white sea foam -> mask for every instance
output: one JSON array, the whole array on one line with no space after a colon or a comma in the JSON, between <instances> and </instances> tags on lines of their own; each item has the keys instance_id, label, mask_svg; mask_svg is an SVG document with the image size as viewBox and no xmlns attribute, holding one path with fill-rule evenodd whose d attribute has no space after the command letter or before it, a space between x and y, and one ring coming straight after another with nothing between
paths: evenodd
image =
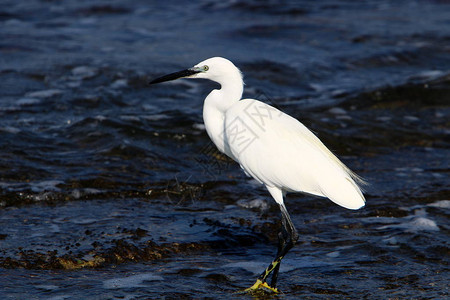
<instances>
[{"instance_id":1,"label":"white sea foam","mask_svg":"<svg viewBox=\"0 0 450 300\"><path fill-rule=\"evenodd\" d=\"M80 218L75 218L71 219L71 222L75 224L84 225L92 224L98 222L100 219L92 218L88 218L78 217ZM102 219L102 220L106 220L104 219Z\"/></svg>"},{"instance_id":2,"label":"white sea foam","mask_svg":"<svg viewBox=\"0 0 450 300\"><path fill-rule=\"evenodd\" d=\"M437 226L436 222L430 219L422 217L416 217L418 218L414 218L411 222L404 224L410 227L406 230L415 232L416 231L439 231L439 227Z\"/></svg>"},{"instance_id":3,"label":"white sea foam","mask_svg":"<svg viewBox=\"0 0 450 300\"><path fill-rule=\"evenodd\" d=\"M7 133L16 134L22 131L20 129L15 127L8 126L6 127L2 127L1 126L0 131Z\"/></svg>"},{"instance_id":4,"label":"white sea foam","mask_svg":"<svg viewBox=\"0 0 450 300\"><path fill-rule=\"evenodd\" d=\"M35 285L34 287L38 289L50 291L55 290L59 288L58 286L54 285L46 284L48 285L43 284L41 285Z\"/></svg>"},{"instance_id":5,"label":"white sea foam","mask_svg":"<svg viewBox=\"0 0 450 300\"><path fill-rule=\"evenodd\" d=\"M327 253L326 256L331 258L335 258L339 256L340 256L340 252L338 251L332 251L334 252Z\"/></svg>"},{"instance_id":6,"label":"white sea foam","mask_svg":"<svg viewBox=\"0 0 450 300\"><path fill-rule=\"evenodd\" d=\"M150 121L156 121L168 119L170 118L166 115L164 114L155 114L153 115L148 115L142 116L142 118Z\"/></svg>"},{"instance_id":7,"label":"white sea foam","mask_svg":"<svg viewBox=\"0 0 450 300\"><path fill-rule=\"evenodd\" d=\"M28 106L40 103L41 102L42 102L41 100L37 98L32 98L29 97L25 98L21 98L16 101L16 104L22 106Z\"/></svg>"},{"instance_id":8,"label":"white sea foam","mask_svg":"<svg viewBox=\"0 0 450 300\"><path fill-rule=\"evenodd\" d=\"M411 79L420 79L424 80L425 79L429 80L438 78L444 76L445 74L443 71L439 70L424 70L426 71L421 71L421 72L417 74L412 76Z\"/></svg>"},{"instance_id":9,"label":"white sea foam","mask_svg":"<svg viewBox=\"0 0 450 300\"><path fill-rule=\"evenodd\" d=\"M269 205L266 200L260 199L246 200L248 199L242 199L238 201L237 200L237 205L244 208L251 209L267 210L269 207Z\"/></svg>"},{"instance_id":10,"label":"white sea foam","mask_svg":"<svg viewBox=\"0 0 450 300\"><path fill-rule=\"evenodd\" d=\"M112 89L119 89L128 87L128 81L125 79L117 79L117 80L113 82L110 86Z\"/></svg>"},{"instance_id":11,"label":"white sea foam","mask_svg":"<svg viewBox=\"0 0 450 300\"><path fill-rule=\"evenodd\" d=\"M388 238L387 238L383 240L386 244L393 245L397 245L398 243L398 241L396 237L390 237Z\"/></svg>"},{"instance_id":12,"label":"white sea foam","mask_svg":"<svg viewBox=\"0 0 450 300\"><path fill-rule=\"evenodd\" d=\"M87 66L79 66L72 69L72 74L75 78L80 79L86 79L91 78L97 75L98 73L98 69L93 67Z\"/></svg>"},{"instance_id":13,"label":"white sea foam","mask_svg":"<svg viewBox=\"0 0 450 300\"><path fill-rule=\"evenodd\" d=\"M47 89L49 90L45 90L30 92L25 95L27 99L28 98L48 98L63 94L63 91L58 89Z\"/></svg>"},{"instance_id":14,"label":"white sea foam","mask_svg":"<svg viewBox=\"0 0 450 300\"><path fill-rule=\"evenodd\" d=\"M98 115L94 117L95 120L100 121L104 121L108 118L107 117L102 115Z\"/></svg>"},{"instance_id":15,"label":"white sea foam","mask_svg":"<svg viewBox=\"0 0 450 300\"><path fill-rule=\"evenodd\" d=\"M420 118L419 118L415 116L409 115L407 115L403 117L404 119L404 120L413 122L417 122L420 121Z\"/></svg>"},{"instance_id":16,"label":"white sea foam","mask_svg":"<svg viewBox=\"0 0 450 300\"><path fill-rule=\"evenodd\" d=\"M393 117L387 116L379 116L381 117L377 117L376 120L379 121L383 122L387 122L393 119L391 118Z\"/></svg>"},{"instance_id":17,"label":"white sea foam","mask_svg":"<svg viewBox=\"0 0 450 300\"><path fill-rule=\"evenodd\" d=\"M161 281L165 279L161 276L150 273L142 273L144 274L139 274L126 277L122 277L105 280L103 283L103 287L107 289L119 289L126 288L143 287L147 286L143 283L146 281Z\"/></svg>"},{"instance_id":18,"label":"white sea foam","mask_svg":"<svg viewBox=\"0 0 450 300\"><path fill-rule=\"evenodd\" d=\"M45 298L48 300L60 300L69 299L73 297L70 295L58 295L56 296L52 296L54 297Z\"/></svg>"},{"instance_id":19,"label":"white sea foam","mask_svg":"<svg viewBox=\"0 0 450 300\"><path fill-rule=\"evenodd\" d=\"M411 220L409 221L397 224L392 224L379 227L378 229L401 229L407 232L431 231L439 231L439 228L437 224L434 220L420 216L417 216L413 218L408 217L404 218L402 218L403 220L407 219Z\"/></svg>"},{"instance_id":20,"label":"white sea foam","mask_svg":"<svg viewBox=\"0 0 450 300\"><path fill-rule=\"evenodd\" d=\"M442 200L429 204L428 205L428 206L433 207L440 208L444 208L449 209L450 207L450 200Z\"/></svg>"},{"instance_id":21,"label":"white sea foam","mask_svg":"<svg viewBox=\"0 0 450 300\"><path fill-rule=\"evenodd\" d=\"M195 123L194 125L193 123L193 128L199 130L206 130L206 128L204 124L200 123Z\"/></svg>"},{"instance_id":22,"label":"white sea foam","mask_svg":"<svg viewBox=\"0 0 450 300\"><path fill-rule=\"evenodd\" d=\"M121 118L120 119L124 121L137 122L141 121L139 120L141 119L137 116L127 115L123 115L119 117Z\"/></svg>"},{"instance_id":23,"label":"white sea foam","mask_svg":"<svg viewBox=\"0 0 450 300\"><path fill-rule=\"evenodd\" d=\"M33 192L54 191L61 191L59 190L61 189L56 186L63 183L64 182L57 180L45 180L47 181L36 182L32 183L32 184L31 188Z\"/></svg>"}]
</instances>

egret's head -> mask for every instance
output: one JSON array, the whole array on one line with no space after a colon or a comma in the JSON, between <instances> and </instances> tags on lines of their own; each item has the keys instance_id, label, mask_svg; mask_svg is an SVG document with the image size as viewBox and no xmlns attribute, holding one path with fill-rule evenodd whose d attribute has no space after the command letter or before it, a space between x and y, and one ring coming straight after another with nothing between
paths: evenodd
<instances>
[{"instance_id":1,"label":"egret's head","mask_svg":"<svg viewBox=\"0 0 450 300\"><path fill-rule=\"evenodd\" d=\"M203 78L212 80L220 83L222 78L226 78L238 75L238 76L242 81L242 75L238 68L230 61L224 58L220 57L213 57L215 58L210 58L201 62L194 66L194 67L190 69L199 72L191 76L193 78Z\"/></svg>"},{"instance_id":2,"label":"egret's head","mask_svg":"<svg viewBox=\"0 0 450 300\"><path fill-rule=\"evenodd\" d=\"M209 79L217 82L221 84L226 80L233 79L242 81L242 75L238 68L230 61L224 58L220 57L214 57L203 61L191 68L177 72L166 75L158 78L150 82L150 84L153 84L173 80L180 78L198 78Z\"/></svg>"}]
</instances>

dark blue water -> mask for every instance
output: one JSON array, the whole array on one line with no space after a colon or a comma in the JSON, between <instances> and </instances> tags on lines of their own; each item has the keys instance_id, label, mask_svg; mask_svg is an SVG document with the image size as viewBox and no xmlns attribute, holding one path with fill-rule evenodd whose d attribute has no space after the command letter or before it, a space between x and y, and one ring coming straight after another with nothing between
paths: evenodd
<instances>
[{"instance_id":1,"label":"dark blue water","mask_svg":"<svg viewBox=\"0 0 450 300\"><path fill-rule=\"evenodd\" d=\"M216 153L204 130L201 113L204 98L215 85L210 82L185 80L149 87L149 79L192 66L208 57L223 56L233 61L243 71L246 84L244 96L261 99L296 117L309 127L353 170L368 181L366 207L358 211L345 210L326 200L290 193L285 201L300 235L299 243L284 259L279 281L282 299L443 299L448 297L449 209L450 2L446 1L197 1L190 3L179 1L5 1L0 1L0 245L1 299L216 299L253 297L235 293L251 285L274 256L280 223L278 209L263 187L244 175L237 165Z\"/></svg>"}]
</instances>

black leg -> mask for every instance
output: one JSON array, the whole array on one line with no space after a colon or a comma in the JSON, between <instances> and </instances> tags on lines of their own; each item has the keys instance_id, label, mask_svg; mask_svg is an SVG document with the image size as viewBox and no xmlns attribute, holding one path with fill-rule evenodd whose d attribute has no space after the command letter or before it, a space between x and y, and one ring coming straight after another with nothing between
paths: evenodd
<instances>
[{"instance_id":1,"label":"black leg","mask_svg":"<svg viewBox=\"0 0 450 300\"><path fill-rule=\"evenodd\" d=\"M276 289L277 279L281 262L283 258L293 246L294 246L298 239L298 234L284 205L280 205L281 212L282 218L282 226L281 231L279 235L279 240L278 249L276 257L272 262L258 278L262 283L266 282L267 277L273 272L271 284L271 288Z\"/></svg>"},{"instance_id":2,"label":"black leg","mask_svg":"<svg viewBox=\"0 0 450 300\"><path fill-rule=\"evenodd\" d=\"M278 233L278 249L276 257L278 257L280 254L282 250L285 245L286 239L287 239L287 235L284 229L284 227L282 227L282 231ZM271 282L270 286L276 288L277 280L278 275L281 264L281 260L277 265L273 271L272 279Z\"/></svg>"},{"instance_id":3,"label":"black leg","mask_svg":"<svg viewBox=\"0 0 450 300\"><path fill-rule=\"evenodd\" d=\"M299 237L297 232L284 205L280 205L281 212L282 218L282 227L281 231L279 235L279 247L277 257L280 257L280 263L278 263L273 272L271 283L271 287L276 288L278 274L281 263L281 260L296 243Z\"/></svg>"}]
</instances>

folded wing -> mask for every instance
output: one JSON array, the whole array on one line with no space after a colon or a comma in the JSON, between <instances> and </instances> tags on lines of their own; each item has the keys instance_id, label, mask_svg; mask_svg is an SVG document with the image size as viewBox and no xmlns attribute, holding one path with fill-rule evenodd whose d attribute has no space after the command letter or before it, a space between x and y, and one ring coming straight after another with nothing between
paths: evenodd
<instances>
[{"instance_id":1,"label":"folded wing","mask_svg":"<svg viewBox=\"0 0 450 300\"><path fill-rule=\"evenodd\" d=\"M259 101L251 99L245 99L240 101L228 110L225 117L225 144L247 174L269 187L277 187L285 191L303 192L328 198L339 205L349 209L357 209L364 206L365 200L358 183L362 183L361 179L351 171L309 130L297 120L271 106Z\"/></svg>"}]
</instances>

